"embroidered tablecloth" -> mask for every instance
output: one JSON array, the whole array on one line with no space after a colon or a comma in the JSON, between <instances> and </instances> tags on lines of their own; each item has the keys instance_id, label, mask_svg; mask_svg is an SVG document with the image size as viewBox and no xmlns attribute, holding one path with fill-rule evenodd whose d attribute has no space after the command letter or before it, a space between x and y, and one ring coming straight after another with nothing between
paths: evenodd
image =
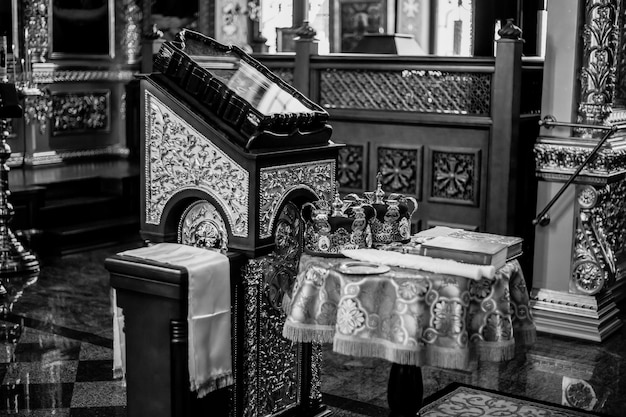
<instances>
[{"instance_id":1,"label":"embroidered tablecloth","mask_svg":"<svg viewBox=\"0 0 626 417\"><path fill-rule=\"evenodd\" d=\"M287 315L282 336L297 342L332 342L334 351L347 355L377 357L405 365L427 365L457 369L466 369L473 354L480 360L498 361L512 359L516 343L530 344L536 339L535 328L530 309L528 293L520 265L515 259L497 271L494 278L473 279L412 269L393 267L387 273L374 275L351 275L338 272L337 266L347 259L315 257L303 254L291 299L286 303Z\"/></svg>"}]
</instances>

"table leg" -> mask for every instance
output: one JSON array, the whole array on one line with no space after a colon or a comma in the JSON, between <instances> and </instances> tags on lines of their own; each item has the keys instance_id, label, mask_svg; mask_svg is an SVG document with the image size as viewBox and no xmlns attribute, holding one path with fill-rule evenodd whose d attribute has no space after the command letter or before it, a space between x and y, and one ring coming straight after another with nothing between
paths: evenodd
<instances>
[{"instance_id":1,"label":"table leg","mask_svg":"<svg viewBox=\"0 0 626 417\"><path fill-rule=\"evenodd\" d=\"M416 366L392 363L388 384L388 390L387 395L389 407L391 411L389 417L414 417L422 406L423 394L423 384L421 368Z\"/></svg>"}]
</instances>

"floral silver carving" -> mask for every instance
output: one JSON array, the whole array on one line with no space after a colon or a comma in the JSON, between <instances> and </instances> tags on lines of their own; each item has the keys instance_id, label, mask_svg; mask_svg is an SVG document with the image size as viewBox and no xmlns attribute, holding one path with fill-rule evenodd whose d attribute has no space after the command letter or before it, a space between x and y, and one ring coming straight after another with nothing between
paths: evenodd
<instances>
[{"instance_id":1,"label":"floral silver carving","mask_svg":"<svg viewBox=\"0 0 626 417\"><path fill-rule=\"evenodd\" d=\"M185 189L202 190L215 199L223 210L233 236L248 237L248 215L249 173L226 154L153 95L146 91L145 95L146 133L145 143L146 195L146 223L159 224L165 206L174 194Z\"/></svg>"},{"instance_id":2,"label":"floral silver carving","mask_svg":"<svg viewBox=\"0 0 626 417\"><path fill-rule=\"evenodd\" d=\"M110 120L110 90L80 93L63 93L57 92L52 94L52 131L53 135L71 132L83 132L108 131Z\"/></svg>"},{"instance_id":3,"label":"floral silver carving","mask_svg":"<svg viewBox=\"0 0 626 417\"><path fill-rule=\"evenodd\" d=\"M588 295L593 295L599 293L609 283L614 280L616 272L616 264L613 251L606 238L601 202L607 198L608 187L598 188L588 185L582 187L578 192L578 198L579 214L577 219L575 235L572 275L570 282L570 292Z\"/></svg>"},{"instance_id":4,"label":"floral silver carving","mask_svg":"<svg viewBox=\"0 0 626 417\"><path fill-rule=\"evenodd\" d=\"M135 63L140 59L141 47L142 19L143 19L142 10L135 0L123 0L121 7L121 20L123 25L123 29L121 39L121 48L125 56L127 63Z\"/></svg>"},{"instance_id":5,"label":"floral silver carving","mask_svg":"<svg viewBox=\"0 0 626 417\"><path fill-rule=\"evenodd\" d=\"M314 342L312 344L311 367L311 382L310 399L312 404L317 404L321 403L322 399L321 384L321 378L323 358L323 353L322 346L320 343Z\"/></svg>"},{"instance_id":6,"label":"floral silver carving","mask_svg":"<svg viewBox=\"0 0 626 417\"><path fill-rule=\"evenodd\" d=\"M228 235L225 223L218 211L212 204L205 200L198 200L191 204L183 213L179 222L178 235L178 243L208 249L218 249L223 251L227 251L228 241Z\"/></svg>"},{"instance_id":7,"label":"floral silver carving","mask_svg":"<svg viewBox=\"0 0 626 417\"><path fill-rule=\"evenodd\" d=\"M244 332L244 379L243 383L245 387L243 413L243 417L259 417L273 415L297 404L300 381L298 373L299 347L281 336L287 314L275 304L276 276L286 278L285 285L294 280L296 265L290 264L282 257L272 254L266 257L250 260L244 271L244 293L245 301Z\"/></svg>"},{"instance_id":8,"label":"floral silver carving","mask_svg":"<svg viewBox=\"0 0 626 417\"><path fill-rule=\"evenodd\" d=\"M45 62L47 58L49 46L48 16L49 8L49 0L26 0L24 8L25 46L24 55L30 51L31 55L31 62Z\"/></svg>"},{"instance_id":9,"label":"floral silver carving","mask_svg":"<svg viewBox=\"0 0 626 417\"><path fill-rule=\"evenodd\" d=\"M302 240L302 229L303 225L299 210L294 203L288 202L284 207L278 217L275 234L274 233L275 243L275 250L277 254L297 260L302 252L301 242Z\"/></svg>"},{"instance_id":10,"label":"floral silver carving","mask_svg":"<svg viewBox=\"0 0 626 417\"><path fill-rule=\"evenodd\" d=\"M28 125L32 123L38 124L40 133L45 135L48 125L48 121L53 117L52 106L53 106L50 94L47 89L31 88L18 88L18 93L23 100L24 116L25 123Z\"/></svg>"},{"instance_id":11,"label":"floral silver carving","mask_svg":"<svg viewBox=\"0 0 626 417\"><path fill-rule=\"evenodd\" d=\"M278 209L288 194L296 190L307 190L313 193L318 199L323 195L332 195L334 190L336 163L334 159L277 166L260 169L259 206L259 238L267 238L271 236Z\"/></svg>"},{"instance_id":12,"label":"floral silver carving","mask_svg":"<svg viewBox=\"0 0 626 417\"><path fill-rule=\"evenodd\" d=\"M615 81L616 61L618 42L617 12L618 6L618 0L586 0L586 19L583 31L583 59L580 78L581 86L578 110L578 122L586 124L603 125L611 112L615 91ZM590 129L579 129L575 131L583 137L602 136L602 131Z\"/></svg>"},{"instance_id":13,"label":"floral silver carving","mask_svg":"<svg viewBox=\"0 0 626 417\"><path fill-rule=\"evenodd\" d=\"M419 70L409 69L397 71L329 69L324 69L320 75L320 102L324 108L351 109L362 109L455 114L490 114L491 75L483 73L453 72L434 70Z\"/></svg>"},{"instance_id":14,"label":"floral silver carving","mask_svg":"<svg viewBox=\"0 0 626 417\"><path fill-rule=\"evenodd\" d=\"M603 199L598 205L598 209L602 211L599 214L603 220L604 228L608 244L616 255L616 260L618 265L622 265L626 254L626 178L622 180L608 184L606 193L602 194ZM616 271L617 277L621 277L625 271Z\"/></svg>"},{"instance_id":15,"label":"floral silver carving","mask_svg":"<svg viewBox=\"0 0 626 417\"><path fill-rule=\"evenodd\" d=\"M579 167L591 152L591 148L575 146L567 146L541 143L537 143L534 148L536 167L538 172L553 172L572 173ZM626 161L626 150L605 148L599 151L595 158L588 162L581 172L581 175L611 175L621 173L625 171Z\"/></svg>"}]
</instances>

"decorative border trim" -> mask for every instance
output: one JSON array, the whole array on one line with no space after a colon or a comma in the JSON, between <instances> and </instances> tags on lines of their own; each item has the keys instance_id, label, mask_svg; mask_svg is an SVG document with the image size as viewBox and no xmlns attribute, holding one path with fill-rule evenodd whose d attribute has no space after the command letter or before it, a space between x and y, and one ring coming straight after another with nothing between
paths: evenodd
<instances>
[{"instance_id":1,"label":"decorative border trim","mask_svg":"<svg viewBox=\"0 0 626 417\"><path fill-rule=\"evenodd\" d=\"M121 70L117 71L109 70L58 70L54 68L54 64L34 64L33 73L33 82L37 84L45 84L65 82L91 82L98 81L127 82L132 81L139 72L130 70Z\"/></svg>"},{"instance_id":2,"label":"decorative border trim","mask_svg":"<svg viewBox=\"0 0 626 417\"><path fill-rule=\"evenodd\" d=\"M587 147L567 145L569 146L541 143L537 143L534 147L535 161L538 174L545 173L551 173L555 174L560 172L567 175L573 173L582 163L590 153L592 149ZM626 172L626 150L622 150L616 151L609 148L605 148L598 153L596 157L587 164L585 168L581 171L581 175L614 175Z\"/></svg>"},{"instance_id":3,"label":"decorative border trim","mask_svg":"<svg viewBox=\"0 0 626 417\"><path fill-rule=\"evenodd\" d=\"M278 209L289 193L296 190L309 190L319 199L323 195L330 195L334 189L336 169L336 163L335 159L324 160L270 167L260 169L259 204L259 238L263 239L271 236L273 225L278 214Z\"/></svg>"},{"instance_id":4,"label":"decorative border trim","mask_svg":"<svg viewBox=\"0 0 626 417\"><path fill-rule=\"evenodd\" d=\"M533 289L530 295L531 306L534 308L536 304L540 304L544 306L550 306L544 309L559 311L579 311L579 315L594 315L590 312L597 312L599 309L598 299L594 296L588 295L564 293L564 292L545 289ZM585 313L586 310L591 313Z\"/></svg>"}]
</instances>

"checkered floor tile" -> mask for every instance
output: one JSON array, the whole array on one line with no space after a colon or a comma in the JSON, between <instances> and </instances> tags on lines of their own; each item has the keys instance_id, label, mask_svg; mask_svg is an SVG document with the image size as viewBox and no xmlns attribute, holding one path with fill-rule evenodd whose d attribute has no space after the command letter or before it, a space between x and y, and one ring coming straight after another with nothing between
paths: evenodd
<instances>
[{"instance_id":1,"label":"checkered floor tile","mask_svg":"<svg viewBox=\"0 0 626 417\"><path fill-rule=\"evenodd\" d=\"M41 325L39 329L24 325L18 337L11 341L0 341L0 375L2 382L0 389L0 416L17 416L122 417L126 416L126 393L123 381L113 379L112 366L113 351L110 342L105 339L96 341L100 344L93 344L75 337L76 332L64 332L62 328L47 326L43 323L37 323ZM63 333L67 333L74 337L68 337Z\"/></svg>"}]
</instances>

